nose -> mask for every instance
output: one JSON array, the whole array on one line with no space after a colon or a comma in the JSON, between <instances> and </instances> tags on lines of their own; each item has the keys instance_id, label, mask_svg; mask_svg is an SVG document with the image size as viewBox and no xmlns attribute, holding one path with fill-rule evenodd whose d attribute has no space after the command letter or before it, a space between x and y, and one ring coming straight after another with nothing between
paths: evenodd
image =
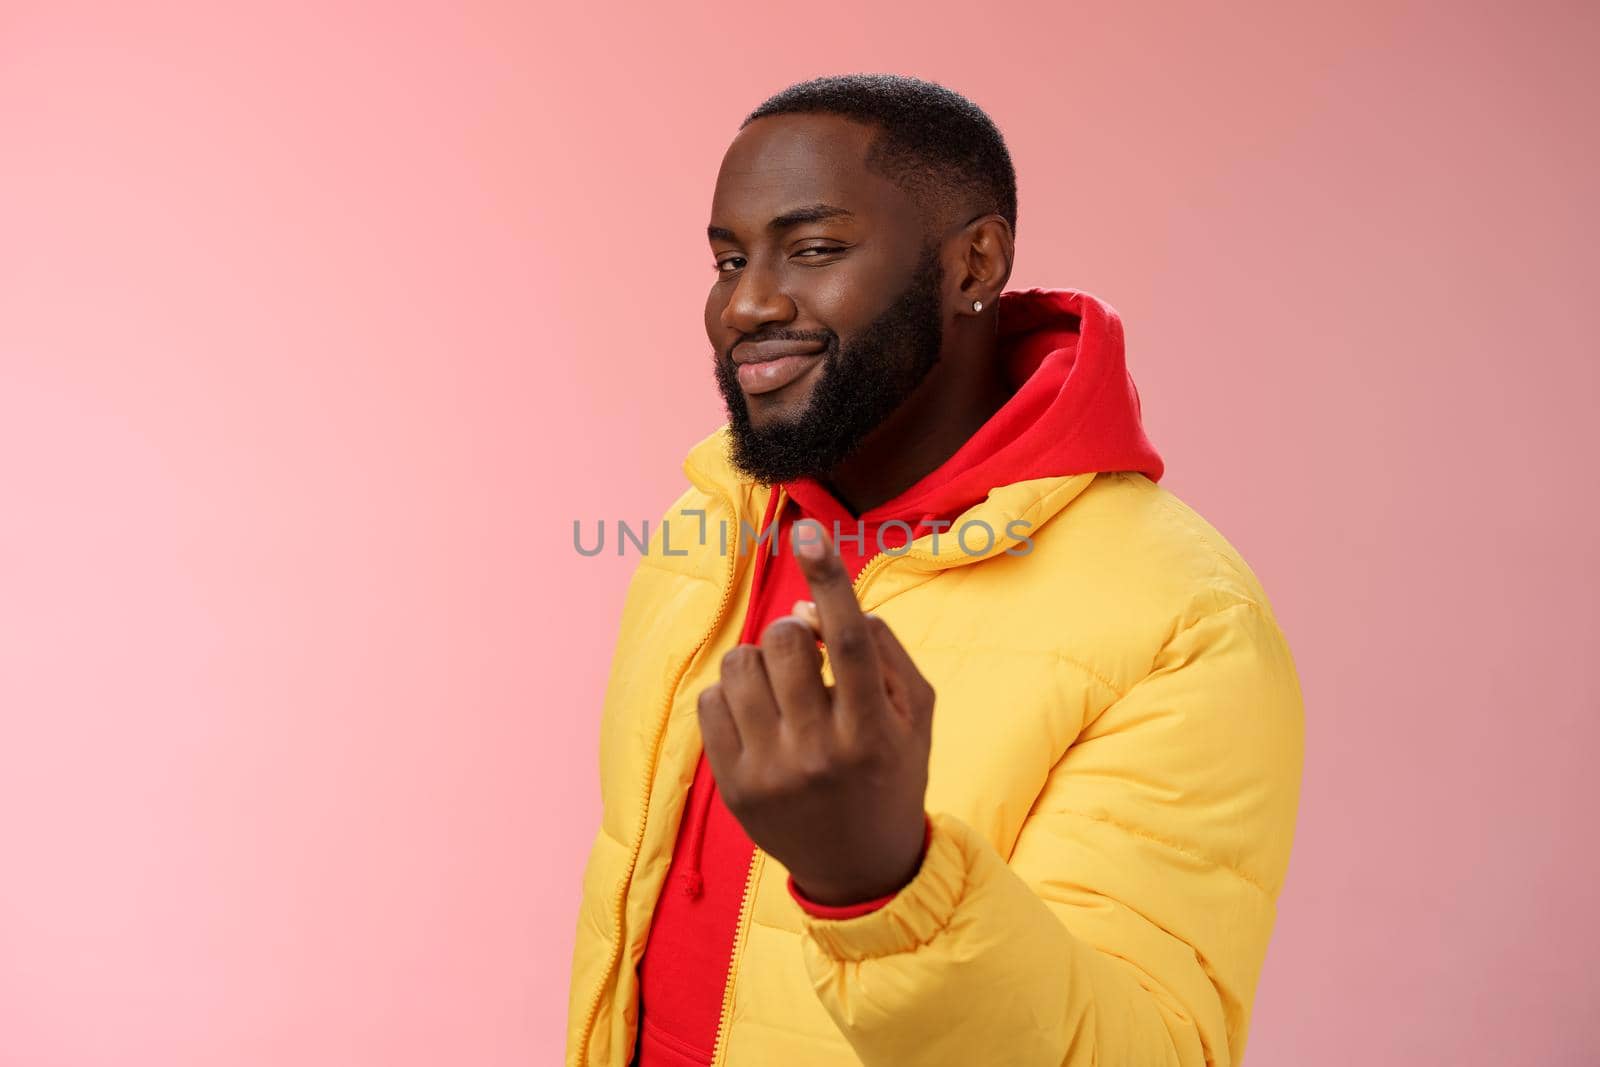
<instances>
[{"instance_id":1,"label":"nose","mask_svg":"<svg viewBox=\"0 0 1600 1067\"><path fill-rule=\"evenodd\" d=\"M726 328L742 334L755 334L765 325L792 321L795 315L795 305L783 289L774 271L764 268L753 259L747 261L720 314L720 322Z\"/></svg>"}]
</instances>

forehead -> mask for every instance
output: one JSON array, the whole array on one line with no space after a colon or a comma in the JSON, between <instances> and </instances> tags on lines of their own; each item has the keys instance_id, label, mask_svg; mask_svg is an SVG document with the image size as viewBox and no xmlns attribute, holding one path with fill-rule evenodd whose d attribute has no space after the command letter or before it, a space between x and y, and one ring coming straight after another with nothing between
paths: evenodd
<instances>
[{"instance_id":1,"label":"forehead","mask_svg":"<svg viewBox=\"0 0 1600 1067\"><path fill-rule=\"evenodd\" d=\"M914 214L913 206L900 188L866 166L866 155L878 132L872 126L831 115L780 115L757 119L738 133L725 154L718 175L712 205L712 224L742 232L759 230L770 219L792 209L814 203L825 203L843 207L865 220L909 221Z\"/></svg>"}]
</instances>

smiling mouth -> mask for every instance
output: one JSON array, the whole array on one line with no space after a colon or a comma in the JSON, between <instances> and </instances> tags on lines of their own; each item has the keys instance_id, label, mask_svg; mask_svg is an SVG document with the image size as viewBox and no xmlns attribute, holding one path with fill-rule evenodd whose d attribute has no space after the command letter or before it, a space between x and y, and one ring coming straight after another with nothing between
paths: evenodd
<instances>
[{"instance_id":1,"label":"smiling mouth","mask_svg":"<svg viewBox=\"0 0 1600 1067\"><path fill-rule=\"evenodd\" d=\"M748 395L758 395L776 391L790 384L802 376L823 357L823 349L814 353L781 355L774 358L752 362L742 362L737 365L737 378L742 391Z\"/></svg>"}]
</instances>

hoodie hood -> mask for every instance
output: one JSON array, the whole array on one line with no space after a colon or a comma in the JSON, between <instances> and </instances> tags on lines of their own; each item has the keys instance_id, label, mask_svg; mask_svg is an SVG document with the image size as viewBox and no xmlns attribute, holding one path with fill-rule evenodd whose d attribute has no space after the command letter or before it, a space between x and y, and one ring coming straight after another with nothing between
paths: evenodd
<instances>
[{"instance_id":1,"label":"hoodie hood","mask_svg":"<svg viewBox=\"0 0 1600 1067\"><path fill-rule=\"evenodd\" d=\"M999 350L1016 392L947 462L895 498L862 515L864 520L886 517L912 519L953 514L986 497L994 489L1023 481L1105 471L1135 471L1157 482L1164 472L1164 463L1143 430L1138 392L1126 366L1120 317L1109 305L1085 293L1064 289L1034 288L1002 292L997 309ZM785 487L809 515L838 512L825 488L813 478L801 478Z\"/></svg>"}]
</instances>

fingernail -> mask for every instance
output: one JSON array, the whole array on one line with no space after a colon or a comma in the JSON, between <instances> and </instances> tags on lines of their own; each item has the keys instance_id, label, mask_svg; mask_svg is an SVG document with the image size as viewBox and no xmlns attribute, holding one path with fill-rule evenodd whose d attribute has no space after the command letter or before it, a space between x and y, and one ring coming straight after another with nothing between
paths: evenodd
<instances>
[{"instance_id":1,"label":"fingernail","mask_svg":"<svg viewBox=\"0 0 1600 1067\"><path fill-rule=\"evenodd\" d=\"M811 560L819 560L823 558L824 552L822 541L822 527L811 520L806 520L796 524L795 548L798 555ZM802 525L808 528L804 531L799 530Z\"/></svg>"}]
</instances>

